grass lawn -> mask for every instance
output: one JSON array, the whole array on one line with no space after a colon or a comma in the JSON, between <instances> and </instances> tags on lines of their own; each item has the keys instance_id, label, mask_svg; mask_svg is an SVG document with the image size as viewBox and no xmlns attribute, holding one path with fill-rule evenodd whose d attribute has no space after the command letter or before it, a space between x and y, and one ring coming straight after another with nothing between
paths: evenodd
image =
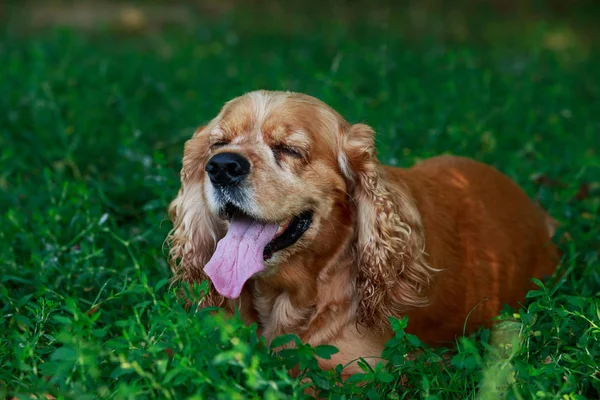
<instances>
[{"instance_id":1,"label":"grass lawn","mask_svg":"<svg viewBox=\"0 0 600 400\"><path fill-rule=\"evenodd\" d=\"M592 14L546 17L519 24L509 16L479 9L470 14L429 14L414 7L390 14L390 8L334 11L329 15L285 14L279 9L267 14L227 10L184 14L186 21L157 29L150 24L123 28L24 28L14 19L0 33L0 398L51 395L60 399L133 398L258 399L303 398L302 385L286 375L286 368L298 362L322 393L330 398L443 399L599 399L600 395L600 59L597 37L587 29ZM196 310L185 311L167 282L170 277L163 242L170 227L165 208L177 192L183 144L195 127L213 117L226 100L258 88L294 90L314 95L338 109L350 122L367 122L377 130L381 160L404 167L419 159L441 153L464 155L492 164L511 177L562 223L560 246L565 255L555 278L531 293L521 309L505 311L505 331L493 333L488 330L458 341L454 349L423 350L420 359L406 362L404 354L421 346L417 338L403 333L404 320L393 321L397 334L384 351L390 362L341 385L336 372L319 372L313 354L326 355L332 349L300 347L275 358L253 328ZM457 351L448 367L435 362L448 350Z\"/></svg>"}]
</instances>

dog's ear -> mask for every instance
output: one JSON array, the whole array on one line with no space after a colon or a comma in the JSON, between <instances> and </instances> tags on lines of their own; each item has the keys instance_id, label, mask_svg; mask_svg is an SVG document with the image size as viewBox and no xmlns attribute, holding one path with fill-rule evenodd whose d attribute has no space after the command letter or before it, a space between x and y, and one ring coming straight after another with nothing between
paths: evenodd
<instances>
[{"instance_id":1,"label":"dog's ear","mask_svg":"<svg viewBox=\"0 0 600 400\"><path fill-rule=\"evenodd\" d=\"M360 297L359 314L359 322L367 326L382 327L387 324L389 316L400 316L409 309L427 304L426 292L431 280L433 269L427 265L424 254L424 234L419 212L407 188L400 182L390 183L386 178L386 171L376 157L373 129L363 123L345 127L341 135L338 157L340 167L348 183L350 196L355 208L355 229L354 248L359 265L357 283Z\"/></svg>"},{"instance_id":2,"label":"dog's ear","mask_svg":"<svg viewBox=\"0 0 600 400\"><path fill-rule=\"evenodd\" d=\"M180 175L181 179L181 186L176 197L170 204L168 208L168 213L173 226L167 237L167 242L170 246L169 257L169 262L174 275L173 282L180 281L190 283L208 280L210 289L203 300L202 307L215 306L222 306L226 300L215 291L203 269L214 252L217 242L223 234L222 222L210 213L203 188L203 182L205 173L204 167L208 154L209 147L207 135L202 135L203 127L199 127L191 139L186 142Z\"/></svg>"}]
</instances>

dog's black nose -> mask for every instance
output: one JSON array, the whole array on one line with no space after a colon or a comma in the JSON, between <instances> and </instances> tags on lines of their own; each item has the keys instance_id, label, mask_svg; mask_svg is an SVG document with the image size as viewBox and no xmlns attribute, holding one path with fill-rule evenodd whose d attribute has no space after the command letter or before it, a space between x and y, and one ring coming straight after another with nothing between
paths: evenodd
<instances>
[{"instance_id":1,"label":"dog's black nose","mask_svg":"<svg viewBox=\"0 0 600 400\"><path fill-rule=\"evenodd\" d=\"M239 183L250 173L250 164L248 160L239 154L225 152L227 153L220 153L212 157L206 165L205 169L208 174L211 181L214 185L227 186L234 185Z\"/></svg>"}]
</instances>

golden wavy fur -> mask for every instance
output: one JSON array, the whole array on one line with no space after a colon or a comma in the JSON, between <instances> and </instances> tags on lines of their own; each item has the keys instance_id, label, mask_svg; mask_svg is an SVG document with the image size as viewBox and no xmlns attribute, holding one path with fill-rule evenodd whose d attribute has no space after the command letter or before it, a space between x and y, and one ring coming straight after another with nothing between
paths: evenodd
<instances>
[{"instance_id":1,"label":"golden wavy fur","mask_svg":"<svg viewBox=\"0 0 600 400\"><path fill-rule=\"evenodd\" d=\"M245 321L258 323L260 333L270 341L279 334L296 333L307 343L335 345L341 351L330 360L321 360L324 369L362 357L379 356L386 340L392 336L387 317L409 315L408 330L433 345L451 341L458 335L488 324L505 303L517 307L531 286L531 278L552 274L556 265L557 252L551 241L553 220L534 204L518 186L495 169L467 158L444 156L423 161L408 170L382 166L376 156L373 130L365 124L351 125L326 104L310 96L294 93L257 91L228 102L211 122L197 130L185 146L180 191L168 210L174 226L170 236L170 259L176 280L191 282L207 279L203 269L215 250L217 241L225 235L228 223L219 216L222 205L204 169L210 157L223 152L240 154L253 166L244 187L243 211L257 219L280 223L309 209L314 213L311 226L295 244L275 253L265 264L265 269L247 281L239 298L229 300L212 289L200 306L222 306L230 310L238 308ZM348 375L358 370L353 364L344 371Z\"/></svg>"}]
</instances>

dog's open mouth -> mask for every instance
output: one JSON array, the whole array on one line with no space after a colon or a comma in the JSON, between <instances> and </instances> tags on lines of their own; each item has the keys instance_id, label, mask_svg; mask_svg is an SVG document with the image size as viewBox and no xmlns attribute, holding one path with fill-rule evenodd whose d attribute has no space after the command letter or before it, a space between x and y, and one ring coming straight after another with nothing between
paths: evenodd
<instances>
[{"instance_id":1,"label":"dog's open mouth","mask_svg":"<svg viewBox=\"0 0 600 400\"><path fill-rule=\"evenodd\" d=\"M263 253L263 258L265 261L271 258L275 252L282 250L296 243L308 229L312 222L313 211L304 211L298 215L288 219L280 223L276 232L273 238L265 247ZM230 221L231 224L234 219L243 218L253 219L243 211L231 203L227 203L221 213L221 217Z\"/></svg>"},{"instance_id":2,"label":"dog's open mouth","mask_svg":"<svg viewBox=\"0 0 600 400\"><path fill-rule=\"evenodd\" d=\"M229 227L225 236L217 243L217 247L212 257L205 266L204 270L213 283L216 290L222 295L228 298L237 298L241 293L243 286L248 279L265 268L264 262L272 257L274 253L291 246L298 241L312 224L313 211L305 211L287 220L278 223L259 221L229 202L220 213L222 218L229 220Z\"/></svg>"}]
</instances>

